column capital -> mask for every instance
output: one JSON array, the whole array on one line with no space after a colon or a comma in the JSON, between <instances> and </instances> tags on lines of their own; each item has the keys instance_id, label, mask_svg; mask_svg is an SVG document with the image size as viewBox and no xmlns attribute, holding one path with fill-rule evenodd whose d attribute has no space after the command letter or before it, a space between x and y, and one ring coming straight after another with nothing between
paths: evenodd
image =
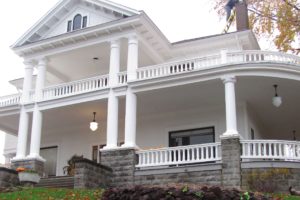
<instances>
[{"instance_id":1,"label":"column capital","mask_svg":"<svg viewBox=\"0 0 300 200\"><path fill-rule=\"evenodd\" d=\"M231 82L232 83L236 83L237 80L235 76L225 76L220 79L222 80L224 84Z\"/></svg>"},{"instance_id":2,"label":"column capital","mask_svg":"<svg viewBox=\"0 0 300 200\"><path fill-rule=\"evenodd\" d=\"M111 47L112 48L120 48L120 40L116 39L118 40L114 40L110 41Z\"/></svg>"},{"instance_id":3,"label":"column capital","mask_svg":"<svg viewBox=\"0 0 300 200\"><path fill-rule=\"evenodd\" d=\"M34 60L24 60L23 63L25 66L25 68L33 68L34 66L35 64L36 66L36 61Z\"/></svg>"},{"instance_id":4,"label":"column capital","mask_svg":"<svg viewBox=\"0 0 300 200\"><path fill-rule=\"evenodd\" d=\"M48 61L49 62L48 58L44 57L43 57L39 59L38 58L38 63L39 67L41 65L47 65Z\"/></svg>"},{"instance_id":5,"label":"column capital","mask_svg":"<svg viewBox=\"0 0 300 200\"><path fill-rule=\"evenodd\" d=\"M128 44L138 44L138 38L136 34L128 36Z\"/></svg>"}]
</instances>

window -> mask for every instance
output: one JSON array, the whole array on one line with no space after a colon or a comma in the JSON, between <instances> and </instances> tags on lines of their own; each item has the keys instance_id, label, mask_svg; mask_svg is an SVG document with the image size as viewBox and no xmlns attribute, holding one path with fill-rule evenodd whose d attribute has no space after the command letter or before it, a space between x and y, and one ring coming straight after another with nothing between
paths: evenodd
<instances>
[{"instance_id":1,"label":"window","mask_svg":"<svg viewBox=\"0 0 300 200\"><path fill-rule=\"evenodd\" d=\"M101 163L101 154L100 149L101 149L107 145L103 144L100 144L102 145L98 145L92 146L92 161L99 163ZM124 143L125 142L121 142L117 144L120 146L124 144Z\"/></svg>"},{"instance_id":2,"label":"window","mask_svg":"<svg viewBox=\"0 0 300 200\"><path fill-rule=\"evenodd\" d=\"M70 21L72 20L68 21L67 30L67 32L70 32L72 29L72 21Z\"/></svg>"},{"instance_id":3,"label":"window","mask_svg":"<svg viewBox=\"0 0 300 200\"><path fill-rule=\"evenodd\" d=\"M181 146L191 145L207 143L212 143L216 140L215 139L214 127L207 127L209 128L190 129L191 130L174 131L169 133L169 145L170 147Z\"/></svg>"},{"instance_id":4,"label":"window","mask_svg":"<svg viewBox=\"0 0 300 200\"><path fill-rule=\"evenodd\" d=\"M73 30L76 30L81 29L82 16L79 14L75 15L75 16L73 20Z\"/></svg>"},{"instance_id":5,"label":"window","mask_svg":"<svg viewBox=\"0 0 300 200\"><path fill-rule=\"evenodd\" d=\"M73 31L76 30L83 28L86 28L87 26L87 16L82 17L82 15L80 14L78 14L74 16L73 20L69 20L67 23L67 32Z\"/></svg>"},{"instance_id":6,"label":"window","mask_svg":"<svg viewBox=\"0 0 300 200\"><path fill-rule=\"evenodd\" d=\"M82 28L88 27L87 26L87 16L84 16L83 19Z\"/></svg>"},{"instance_id":7,"label":"window","mask_svg":"<svg viewBox=\"0 0 300 200\"><path fill-rule=\"evenodd\" d=\"M253 130L251 127L251 140L254 140L255 138L254 128Z\"/></svg>"},{"instance_id":8,"label":"window","mask_svg":"<svg viewBox=\"0 0 300 200\"><path fill-rule=\"evenodd\" d=\"M107 145L96 145L92 147L92 161L99 163L101 162L101 154L100 149L101 149L105 146Z\"/></svg>"}]
</instances>

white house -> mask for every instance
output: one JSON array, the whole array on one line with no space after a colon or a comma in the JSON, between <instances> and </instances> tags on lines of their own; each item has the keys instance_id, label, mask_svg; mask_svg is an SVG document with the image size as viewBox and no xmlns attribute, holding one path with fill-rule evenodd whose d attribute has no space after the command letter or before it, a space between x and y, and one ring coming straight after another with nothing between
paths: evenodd
<instances>
[{"instance_id":1,"label":"white house","mask_svg":"<svg viewBox=\"0 0 300 200\"><path fill-rule=\"evenodd\" d=\"M300 57L278 52L261 51L254 34L249 30L245 30L170 43L160 30L143 11L139 11L105 0L62 0L19 39L12 45L12 50L24 59L24 77L10 82L20 89L21 93L0 98L0 129L18 137L16 152L12 162L31 160L45 161L45 174L49 176L64 176L63 168L74 154L81 155L88 159L100 162L102 152L133 148L139 157L139 161L136 165L139 169L164 166L221 160L220 144L221 138L239 137L242 145L242 157L245 161L271 158L291 163L300 161L299 142L295 141L293 131L300 132ZM92 132L90 124L94 117L99 127ZM33 70L37 70L37 75L33 76ZM277 96L273 85L277 85Z\"/></svg>"}]
</instances>

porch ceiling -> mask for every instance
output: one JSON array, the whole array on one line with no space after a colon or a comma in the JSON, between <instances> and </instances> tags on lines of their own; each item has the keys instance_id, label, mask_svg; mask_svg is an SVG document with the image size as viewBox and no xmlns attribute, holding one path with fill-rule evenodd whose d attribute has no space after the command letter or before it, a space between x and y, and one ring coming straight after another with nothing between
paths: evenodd
<instances>
[{"instance_id":1,"label":"porch ceiling","mask_svg":"<svg viewBox=\"0 0 300 200\"><path fill-rule=\"evenodd\" d=\"M107 74L109 73L110 53L110 43L107 42L79 49L55 55L49 57L48 75L47 79L50 84L54 84L58 82L66 82L76 80ZM147 53L146 46L145 48L141 42L139 48L139 66L146 66L155 64L153 60ZM121 48L120 57L120 71L126 71L127 63L127 51L128 43L127 39L122 39L120 44ZM98 58L98 60L94 60L93 58Z\"/></svg>"},{"instance_id":2,"label":"porch ceiling","mask_svg":"<svg viewBox=\"0 0 300 200\"><path fill-rule=\"evenodd\" d=\"M236 94L238 104L246 102L249 111L253 113L256 120L260 123L267 134L263 135L267 139L292 139L292 131L296 130L296 137L300 139L300 125L299 121L300 117L300 95L299 90L300 86L300 82L284 79L261 77L238 77L236 85ZM143 92L137 94L138 112L137 120L144 116L155 115L161 113L173 112L177 110L191 110L201 108L220 107L224 109L224 86L221 79L204 82ZM97 112L96 118L101 127L106 127L107 105L107 99L97 101L79 104L43 111L43 132L61 131L65 129L74 128L78 126L86 126L88 131L89 122L92 120L92 113ZM17 131L19 114L11 116L5 116L0 118L0 126L3 131L6 128ZM273 84L279 84L278 93L284 101L278 109L272 105L272 98L274 94ZM119 103L119 121L123 123L125 115L125 98L121 97Z\"/></svg>"}]
</instances>

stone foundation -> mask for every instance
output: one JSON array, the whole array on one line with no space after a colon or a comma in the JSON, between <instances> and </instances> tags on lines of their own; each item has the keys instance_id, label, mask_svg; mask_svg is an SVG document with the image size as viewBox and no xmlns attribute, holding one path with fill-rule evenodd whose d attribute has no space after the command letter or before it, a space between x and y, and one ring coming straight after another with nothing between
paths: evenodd
<instances>
[{"instance_id":1,"label":"stone foundation","mask_svg":"<svg viewBox=\"0 0 300 200\"><path fill-rule=\"evenodd\" d=\"M239 137L229 137L227 138L221 138L221 143L222 163L222 186L225 187L230 188L234 187L239 189L241 185L241 157L240 159L241 151L241 146Z\"/></svg>"},{"instance_id":2,"label":"stone foundation","mask_svg":"<svg viewBox=\"0 0 300 200\"><path fill-rule=\"evenodd\" d=\"M18 173L14 170L0 167L0 188L3 188L14 187L18 185L19 185Z\"/></svg>"},{"instance_id":3,"label":"stone foundation","mask_svg":"<svg viewBox=\"0 0 300 200\"><path fill-rule=\"evenodd\" d=\"M89 188L87 189L94 188L100 188L98 187L104 188L110 186L111 183L112 171L110 168L96 163L90 160L86 159L82 158L84 159L79 159L74 161L75 165L74 186L74 188Z\"/></svg>"},{"instance_id":4,"label":"stone foundation","mask_svg":"<svg viewBox=\"0 0 300 200\"><path fill-rule=\"evenodd\" d=\"M121 148L117 150L107 150L101 151L101 164L107 166L108 166L112 169L113 173L112 179L111 186L116 187L125 187L134 185L134 175L136 160L135 150L133 149L121 149Z\"/></svg>"},{"instance_id":5,"label":"stone foundation","mask_svg":"<svg viewBox=\"0 0 300 200\"><path fill-rule=\"evenodd\" d=\"M11 164L12 169L17 169L19 167L23 167L25 168L35 170L42 178L44 175L44 162L36 159L25 159L27 160L12 161Z\"/></svg>"},{"instance_id":6,"label":"stone foundation","mask_svg":"<svg viewBox=\"0 0 300 200\"><path fill-rule=\"evenodd\" d=\"M168 184L172 184L176 183L180 184L189 183L193 184L210 185L216 185L221 186L221 164L214 163L212 164L203 164L199 165L187 166L172 167L168 168L168 167L160 169L139 170L135 172L135 185L149 185L164 186Z\"/></svg>"},{"instance_id":7,"label":"stone foundation","mask_svg":"<svg viewBox=\"0 0 300 200\"><path fill-rule=\"evenodd\" d=\"M300 190L300 168L299 163L294 163L281 161L262 161L258 162L252 161L254 162L242 163L242 188L246 190L250 190L270 192L288 192L289 187L291 186L297 190Z\"/></svg>"}]
</instances>

